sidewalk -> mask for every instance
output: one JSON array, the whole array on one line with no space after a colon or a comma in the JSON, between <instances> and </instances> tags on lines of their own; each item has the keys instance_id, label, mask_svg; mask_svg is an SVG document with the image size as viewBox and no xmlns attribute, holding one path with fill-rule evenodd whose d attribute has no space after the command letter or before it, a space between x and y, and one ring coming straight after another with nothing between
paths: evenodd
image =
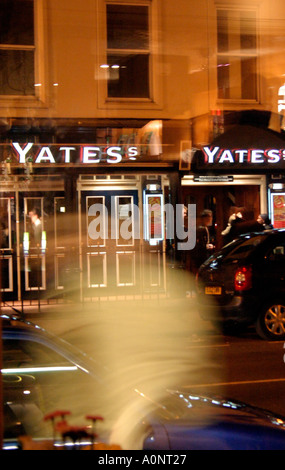
<instances>
[{"instance_id":1,"label":"sidewalk","mask_svg":"<svg viewBox=\"0 0 285 470\"><path fill-rule=\"evenodd\" d=\"M145 312L149 314L150 312L171 313L175 316L179 313L190 315L197 312L195 294L190 294L185 292L185 297L171 296L158 297L157 295L149 296L139 299L115 298L85 302L67 302L41 303L39 307L38 302L23 305L23 312L20 304L1 306L1 314L16 315L41 327L59 336L65 334L66 332L91 323L103 315L114 314L119 316L128 313L130 317L138 312Z\"/></svg>"}]
</instances>

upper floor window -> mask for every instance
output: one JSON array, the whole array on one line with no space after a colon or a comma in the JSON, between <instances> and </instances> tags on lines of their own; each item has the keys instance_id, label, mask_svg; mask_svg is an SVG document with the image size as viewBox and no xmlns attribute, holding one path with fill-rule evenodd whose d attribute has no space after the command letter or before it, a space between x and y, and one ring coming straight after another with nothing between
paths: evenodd
<instances>
[{"instance_id":1,"label":"upper floor window","mask_svg":"<svg viewBox=\"0 0 285 470\"><path fill-rule=\"evenodd\" d=\"M27 96L35 95L35 45L34 22L34 0L0 0L0 95L9 96Z\"/></svg>"},{"instance_id":2,"label":"upper floor window","mask_svg":"<svg viewBox=\"0 0 285 470\"><path fill-rule=\"evenodd\" d=\"M257 88L257 20L256 11L246 10L242 11L226 9L219 9L217 13L217 36L218 49L217 60L218 98L225 100L253 100L257 101L258 97Z\"/></svg>"},{"instance_id":3,"label":"upper floor window","mask_svg":"<svg viewBox=\"0 0 285 470\"><path fill-rule=\"evenodd\" d=\"M134 5L109 3L107 6L107 63L105 66L108 70L108 76L107 85L109 98L150 98L150 85L149 81L150 65L150 44L149 21L149 6L140 4Z\"/></svg>"}]
</instances>

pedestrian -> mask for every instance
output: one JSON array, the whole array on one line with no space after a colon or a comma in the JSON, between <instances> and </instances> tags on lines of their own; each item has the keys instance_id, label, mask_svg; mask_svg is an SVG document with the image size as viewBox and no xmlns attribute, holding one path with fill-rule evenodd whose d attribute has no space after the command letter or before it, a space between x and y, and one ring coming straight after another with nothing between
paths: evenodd
<instances>
[{"instance_id":1,"label":"pedestrian","mask_svg":"<svg viewBox=\"0 0 285 470\"><path fill-rule=\"evenodd\" d=\"M241 220L237 223L238 222L234 220L231 233L232 239L236 239L240 235L252 232L262 232L264 229L263 225L257 222L258 221L250 216L250 212L245 209L241 211L242 215L242 220Z\"/></svg>"},{"instance_id":2,"label":"pedestrian","mask_svg":"<svg viewBox=\"0 0 285 470\"><path fill-rule=\"evenodd\" d=\"M265 214L259 214L258 219L257 217L257 222L263 226L264 228L264 230L269 230L274 228L272 224L270 219L267 214L263 213Z\"/></svg>"},{"instance_id":3,"label":"pedestrian","mask_svg":"<svg viewBox=\"0 0 285 470\"><path fill-rule=\"evenodd\" d=\"M196 245L191 254L192 266L192 271L197 272L200 266L213 254L215 246L211 242L209 228L212 224L213 220L213 214L211 210L206 209L200 214L201 224L197 227L196 238Z\"/></svg>"},{"instance_id":4,"label":"pedestrian","mask_svg":"<svg viewBox=\"0 0 285 470\"><path fill-rule=\"evenodd\" d=\"M42 223L40 217L40 210L36 207L29 212L29 216L32 224L33 232L33 237L34 245L37 246L41 244L42 232Z\"/></svg>"},{"instance_id":5,"label":"pedestrian","mask_svg":"<svg viewBox=\"0 0 285 470\"><path fill-rule=\"evenodd\" d=\"M237 230L238 230L238 225L244 221L244 217L245 209L242 207L233 207L232 210L233 211L228 220L228 222L227 226L221 233L223 237L224 242L223 244L225 245L229 243L235 238Z\"/></svg>"}]
</instances>

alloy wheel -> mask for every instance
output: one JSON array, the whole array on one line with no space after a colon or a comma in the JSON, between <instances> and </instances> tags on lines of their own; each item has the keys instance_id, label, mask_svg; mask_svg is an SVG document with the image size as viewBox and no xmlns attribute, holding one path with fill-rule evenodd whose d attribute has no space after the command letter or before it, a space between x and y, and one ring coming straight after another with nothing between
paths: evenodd
<instances>
[{"instance_id":1,"label":"alloy wheel","mask_svg":"<svg viewBox=\"0 0 285 470\"><path fill-rule=\"evenodd\" d=\"M276 304L278 305L273 305L266 311L264 319L264 324L268 331L272 334L276 336L283 336L285 333L285 306L281 304Z\"/></svg>"}]
</instances>

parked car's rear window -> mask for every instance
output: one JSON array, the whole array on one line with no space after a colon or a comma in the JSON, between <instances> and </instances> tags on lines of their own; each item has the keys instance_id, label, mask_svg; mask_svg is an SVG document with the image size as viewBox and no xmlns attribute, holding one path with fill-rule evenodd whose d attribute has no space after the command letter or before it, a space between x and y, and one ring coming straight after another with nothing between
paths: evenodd
<instances>
[{"instance_id":1,"label":"parked car's rear window","mask_svg":"<svg viewBox=\"0 0 285 470\"><path fill-rule=\"evenodd\" d=\"M252 250L265 240L265 239L264 235L257 235L259 236L245 238L245 240L237 245L234 245L233 250L232 248L229 252L228 249L224 257L224 260L238 259L238 260L246 258Z\"/></svg>"}]
</instances>

